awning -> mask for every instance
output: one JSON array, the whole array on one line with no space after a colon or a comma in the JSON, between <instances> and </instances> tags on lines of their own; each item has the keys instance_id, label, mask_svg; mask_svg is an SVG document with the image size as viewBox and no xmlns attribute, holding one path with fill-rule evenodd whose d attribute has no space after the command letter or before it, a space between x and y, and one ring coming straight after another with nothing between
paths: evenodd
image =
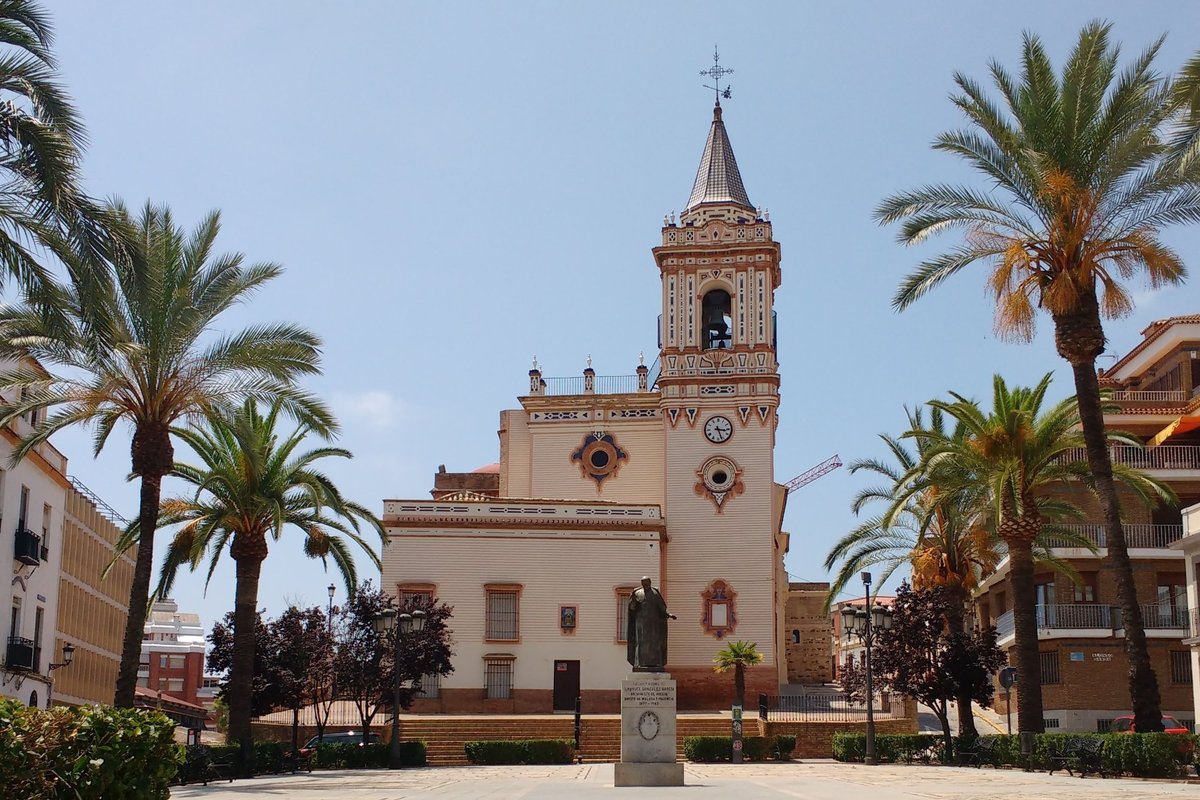
<instances>
[{"instance_id":1,"label":"awning","mask_svg":"<svg viewBox=\"0 0 1200 800\"><path fill-rule=\"evenodd\" d=\"M1180 417L1173 421L1146 443L1148 447L1153 447L1161 444L1171 437L1177 434L1181 434L1195 429L1200 428L1200 415L1187 416Z\"/></svg>"}]
</instances>

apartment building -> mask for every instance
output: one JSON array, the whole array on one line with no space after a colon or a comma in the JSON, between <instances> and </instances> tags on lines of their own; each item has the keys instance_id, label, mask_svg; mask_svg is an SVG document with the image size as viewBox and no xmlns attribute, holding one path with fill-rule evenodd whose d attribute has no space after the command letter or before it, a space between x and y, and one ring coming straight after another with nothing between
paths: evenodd
<instances>
[{"instance_id":1,"label":"apartment building","mask_svg":"<svg viewBox=\"0 0 1200 800\"><path fill-rule=\"evenodd\" d=\"M1187 592L1190 611L1190 625L1188 638L1182 642L1189 647L1192 681L1192 700L1194 719L1200 719L1200 503L1184 509L1184 537L1172 546L1184 553L1186 570Z\"/></svg>"},{"instance_id":2,"label":"apartment building","mask_svg":"<svg viewBox=\"0 0 1200 800\"><path fill-rule=\"evenodd\" d=\"M58 608L56 653L69 642L74 649L71 667L55 671L54 700L56 704L82 705L112 702L120 661L134 566L133 551L117 554L116 547L126 520L78 480L71 477L66 493L62 529L62 551Z\"/></svg>"},{"instance_id":3,"label":"apartment building","mask_svg":"<svg viewBox=\"0 0 1200 800\"><path fill-rule=\"evenodd\" d=\"M1194 724L1192 684L1196 664L1187 644L1192 613L1186 586L1184 552L1172 546L1184 537L1181 509L1200 502L1200 319L1200 315L1157 320L1143 331L1143 340L1100 375L1101 386L1108 391L1114 408L1106 414L1107 426L1139 435L1146 447L1112 446L1112 460L1134 466L1168 483L1180 497L1180 506L1147 509L1130 496L1123 496L1124 526L1152 662L1159 680L1163 712ZM1071 527L1099 548L1095 555L1080 547L1055 546L1054 553L1077 571L1080 583L1048 566L1039 566L1035 577L1045 723L1048 731L1104 731L1115 717L1130 713L1123 622L1112 568L1107 558L1107 535L1098 504L1082 487L1065 490L1084 510L1087 518ZM975 607L981 623L997 625L1001 647L1013 647L1012 597L1007 559L982 583ZM998 708L1003 714L1005 701L1001 693ZM1082 450L1072 457L1086 458Z\"/></svg>"},{"instance_id":4,"label":"apartment building","mask_svg":"<svg viewBox=\"0 0 1200 800\"><path fill-rule=\"evenodd\" d=\"M65 496L70 486L67 477L67 458L47 442L38 446L16 466L9 468L8 463L14 447L38 420L26 418L0 429L0 503L0 551L8 554L12 561L7 634L3 665L0 669L0 696L17 699L30 706L46 706L50 701L52 681L51 674L57 670L61 655L55 630L57 616L60 563L62 556L62 525Z\"/></svg>"},{"instance_id":5,"label":"apartment building","mask_svg":"<svg viewBox=\"0 0 1200 800\"><path fill-rule=\"evenodd\" d=\"M205 637L199 614L179 611L178 603L168 598L153 604L145 626L138 676L138 686L191 704L200 705L200 694L204 684Z\"/></svg>"}]
</instances>

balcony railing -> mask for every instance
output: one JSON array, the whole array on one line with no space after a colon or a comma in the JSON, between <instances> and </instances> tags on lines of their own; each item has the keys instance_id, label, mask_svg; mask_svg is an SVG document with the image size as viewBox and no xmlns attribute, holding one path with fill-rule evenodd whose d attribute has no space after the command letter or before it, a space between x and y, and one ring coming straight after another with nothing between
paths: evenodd
<instances>
[{"instance_id":1,"label":"balcony railing","mask_svg":"<svg viewBox=\"0 0 1200 800\"><path fill-rule=\"evenodd\" d=\"M1200 445L1162 445L1146 449L1125 445L1109 447L1110 455L1113 461L1140 469L1169 470L1200 470ZM1062 458L1072 461L1086 461L1086 451L1082 448L1075 448L1066 452Z\"/></svg>"},{"instance_id":2,"label":"balcony railing","mask_svg":"<svg viewBox=\"0 0 1200 800\"><path fill-rule=\"evenodd\" d=\"M22 526L19 526L15 534L14 559L27 566L38 566L41 562L41 538Z\"/></svg>"},{"instance_id":3,"label":"balcony railing","mask_svg":"<svg viewBox=\"0 0 1200 800\"><path fill-rule=\"evenodd\" d=\"M1110 399L1117 402L1147 402L1160 403L1183 402L1189 399L1188 393L1183 390L1114 390L1109 395Z\"/></svg>"},{"instance_id":4,"label":"balcony railing","mask_svg":"<svg viewBox=\"0 0 1200 800\"><path fill-rule=\"evenodd\" d=\"M1124 629L1120 607L1097 604L1040 604L1035 607L1038 630L1103 630L1114 631ZM1147 604L1141 606L1144 628L1148 630L1161 630L1188 629L1190 618L1194 635L1200 635L1200 621L1186 606L1162 604ZM997 617L995 623L998 639L1014 634L1013 612L1009 610Z\"/></svg>"},{"instance_id":5,"label":"balcony railing","mask_svg":"<svg viewBox=\"0 0 1200 800\"><path fill-rule=\"evenodd\" d=\"M23 671L33 671L35 667L34 658L35 644L32 640L19 637L9 637L6 656L6 665L10 670Z\"/></svg>"},{"instance_id":6,"label":"balcony railing","mask_svg":"<svg viewBox=\"0 0 1200 800\"><path fill-rule=\"evenodd\" d=\"M638 375L596 376L592 379L594 383L592 389L587 388L587 376L548 377L544 379L546 384L545 395L616 394L639 392Z\"/></svg>"},{"instance_id":7,"label":"balcony railing","mask_svg":"<svg viewBox=\"0 0 1200 800\"><path fill-rule=\"evenodd\" d=\"M1128 523L1123 525L1127 548L1161 549L1166 548L1183 537L1183 524L1168 524ZM1104 524L1068 524L1059 526L1087 539L1100 549L1108 547L1106 528ZM1071 547L1075 544L1064 539L1049 536L1046 543L1052 547Z\"/></svg>"}]
</instances>

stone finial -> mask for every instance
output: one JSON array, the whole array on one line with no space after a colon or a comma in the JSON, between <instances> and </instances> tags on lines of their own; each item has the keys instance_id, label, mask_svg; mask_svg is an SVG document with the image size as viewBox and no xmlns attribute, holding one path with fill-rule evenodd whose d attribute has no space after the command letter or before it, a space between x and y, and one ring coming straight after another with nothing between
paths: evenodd
<instances>
[{"instance_id":1,"label":"stone finial","mask_svg":"<svg viewBox=\"0 0 1200 800\"><path fill-rule=\"evenodd\" d=\"M639 366L645 366L645 358L644 351L639 351Z\"/></svg>"},{"instance_id":2,"label":"stone finial","mask_svg":"<svg viewBox=\"0 0 1200 800\"><path fill-rule=\"evenodd\" d=\"M539 368L537 358L535 353L532 358L532 369L536 370Z\"/></svg>"},{"instance_id":3,"label":"stone finial","mask_svg":"<svg viewBox=\"0 0 1200 800\"><path fill-rule=\"evenodd\" d=\"M589 353L586 360L587 368L590 369L592 368L592 357L590 353Z\"/></svg>"},{"instance_id":4,"label":"stone finial","mask_svg":"<svg viewBox=\"0 0 1200 800\"><path fill-rule=\"evenodd\" d=\"M769 209L765 209L764 212L764 221L769 222L770 222L770 213Z\"/></svg>"}]
</instances>

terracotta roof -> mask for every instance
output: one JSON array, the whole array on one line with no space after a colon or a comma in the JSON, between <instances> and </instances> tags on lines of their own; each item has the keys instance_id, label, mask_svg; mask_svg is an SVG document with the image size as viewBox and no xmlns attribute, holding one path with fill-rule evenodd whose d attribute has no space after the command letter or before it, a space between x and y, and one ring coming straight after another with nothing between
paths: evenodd
<instances>
[{"instance_id":1,"label":"terracotta roof","mask_svg":"<svg viewBox=\"0 0 1200 800\"><path fill-rule=\"evenodd\" d=\"M161 698L161 702L164 707L173 706L196 712L200 715L207 716L209 710L202 706L188 702L167 694L153 691L143 687L135 687L135 697L144 699L143 707L155 707Z\"/></svg>"},{"instance_id":2,"label":"terracotta roof","mask_svg":"<svg viewBox=\"0 0 1200 800\"><path fill-rule=\"evenodd\" d=\"M747 195L722 118L722 110L719 104L714 107L713 119L690 197L684 211L689 211L703 204L734 204L750 210L754 209Z\"/></svg>"},{"instance_id":3,"label":"terracotta roof","mask_svg":"<svg viewBox=\"0 0 1200 800\"><path fill-rule=\"evenodd\" d=\"M480 467L472 471L472 473L500 473L500 463L492 463Z\"/></svg>"},{"instance_id":4,"label":"terracotta roof","mask_svg":"<svg viewBox=\"0 0 1200 800\"><path fill-rule=\"evenodd\" d=\"M1146 348L1149 344L1175 325L1180 324L1200 323L1200 315L1193 314L1167 318L1151 322L1142 332L1143 340L1115 362L1106 372L1107 375L1117 371L1136 355Z\"/></svg>"}]
</instances>

